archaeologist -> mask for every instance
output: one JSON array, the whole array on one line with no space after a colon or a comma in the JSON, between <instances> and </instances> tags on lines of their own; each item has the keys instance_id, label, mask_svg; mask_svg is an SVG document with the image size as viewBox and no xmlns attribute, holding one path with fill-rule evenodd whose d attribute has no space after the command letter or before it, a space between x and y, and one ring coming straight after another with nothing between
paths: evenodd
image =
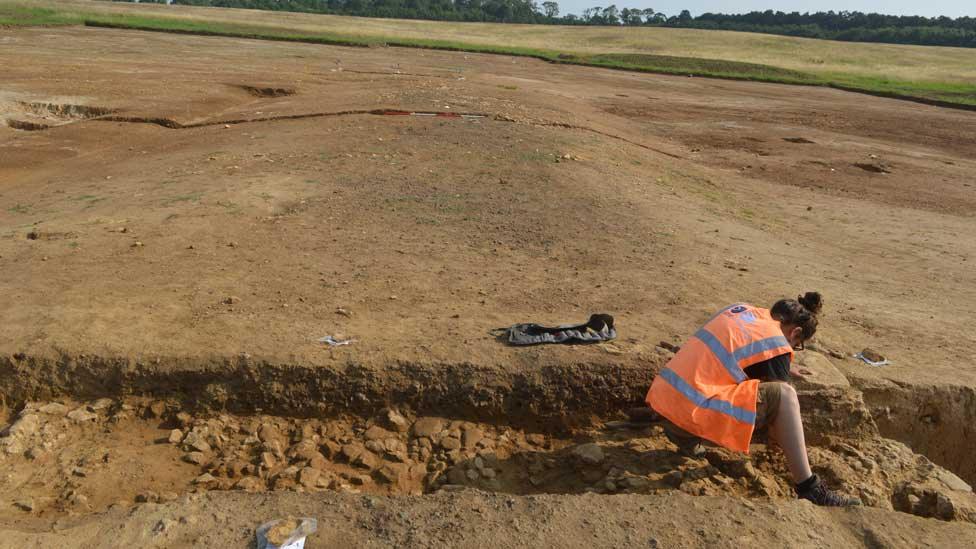
<instances>
[{"instance_id":1,"label":"archaeologist","mask_svg":"<svg viewBox=\"0 0 976 549\"><path fill-rule=\"evenodd\" d=\"M731 305L721 310L682 346L654 380L646 398L646 403L665 419L665 433L685 452L701 451L699 441L703 439L732 450L747 452L754 430L767 427L770 435L784 451L798 497L823 506L859 505L861 501L830 491L810 469L797 393L788 383L794 350L802 350L804 345L816 332L822 301L819 293L809 292L797 299L783 299L766 309L742 303ZM803 373L794 371L793 375L801 377Z\"/></svg>"}]
</instances>

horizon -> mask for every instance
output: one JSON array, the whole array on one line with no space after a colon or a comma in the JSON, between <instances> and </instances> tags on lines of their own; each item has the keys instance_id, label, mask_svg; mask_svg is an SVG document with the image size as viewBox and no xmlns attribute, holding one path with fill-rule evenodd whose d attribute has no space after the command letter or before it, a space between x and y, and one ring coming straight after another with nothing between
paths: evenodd
<instances>
[{"instance_id":1,"label":"horizon","mask_svg":"<svg viewBox=\"0 0 976 549\"><path fill-rule=\"evenodd\" d=\"M969 16L976 16L976 7L971 3L964 3L960 0L937 0L921 5L904 0L857 0L850 2L831 0L824 2L815 2L811 0L792 0L788 2L774 2L763 0L732 1L728 0L693 0L687 3L676 0L657 1L646 0L635 2L621 2L616 4L618 8L650 8L668 15L677 15L686 8L694 17L709 12L713 13L736 14L769 10L787 12L803 12L855 11L888 15L912 15L930 17L946 16L953 18ZM560 8L560 15L572 14L581 15L583 10L595 6L605 7L616 3L611 0L570 0L562 1L556 0Z\"/></svg>"}]
</instances>

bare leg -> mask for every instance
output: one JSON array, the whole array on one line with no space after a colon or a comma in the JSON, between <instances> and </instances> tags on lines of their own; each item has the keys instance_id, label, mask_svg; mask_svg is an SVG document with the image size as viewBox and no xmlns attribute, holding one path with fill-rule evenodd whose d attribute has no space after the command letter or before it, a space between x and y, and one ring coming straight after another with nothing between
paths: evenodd
<instances>
[{"instance_id":1,"label":"bare leg","mask_svg":"<svg viewBox=\"0 0 976 549\"><path fill-rule=\"evenodd\" d=\"M800 483L810 478L812 474L805 445L805 440L798 399L795 389L791 385L784 384L781 396L779 408L776 418L769 426L769 432L781 447L787 459L794 483Z\"/></svg>"}]
</instances>

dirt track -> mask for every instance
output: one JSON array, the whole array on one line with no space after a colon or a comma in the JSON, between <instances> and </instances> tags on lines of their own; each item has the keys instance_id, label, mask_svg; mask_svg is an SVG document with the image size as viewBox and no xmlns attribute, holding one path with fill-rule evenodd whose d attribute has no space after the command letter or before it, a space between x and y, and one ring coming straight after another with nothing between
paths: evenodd
<instances>
[{"instance_id":1,"label":"dirt track","mask_svg":"<svg viewBox=\"0 0 976 549\"><path fill-rule=\"evenodd\" d=\"M973 482L976 462L965 450L974 440L976 371L960 351L973 346L974 250L976 115L828 90L647 75L562 66L506 57L395 49L355 49L89 29L31 29L0 32L0 119L0 234L0 395L15 409L29 400L146 394L197 401L206 407L303 415L366 414L390 403L482 420L572 425L636 400L665 355L656 343L679 342L716 308L736 299L765 304L800 290L820 289L829 303L817 350L840 358L868 346L883 351L894 363L880 370L841 358L833 362L863 393L884 435L904 441ZM486 330L520 321L565 322L599 311L615 314L622 337L610 346L513 350L499 345ZM368 114L382 109L486 115L482 119ZM514 408L519 396L484 396L508 386L542 400ZM330 333L356 338L352 346L329 349L316 340Z\"/></svg>"}]
</instances>

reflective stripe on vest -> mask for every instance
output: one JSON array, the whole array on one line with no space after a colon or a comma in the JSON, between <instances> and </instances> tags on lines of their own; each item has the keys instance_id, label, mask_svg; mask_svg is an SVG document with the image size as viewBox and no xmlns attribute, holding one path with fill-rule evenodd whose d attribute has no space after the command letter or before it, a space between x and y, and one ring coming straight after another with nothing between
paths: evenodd
<instances>
[{"instance_id":1,"label":"reflective stripe on vest","mask_svg":"<svg viewBox=\"0 0 976 549\"><path fill-rule=\"evenodd\" d=\"M734 354L729 352L713 334L702 328L696 332L695 337L703 342L738 384L748 378L739 366Z\"/></svg>"},{"instance_id":2,"label":"reflective stripe on vest","mask_svg":"<svg viewBox=\"0 0 976 549\"><path fill-rule=\"evenodd\" d=\"M655 379L647 395L647 403L663 416L688 432L731 449L747 452L755 423L759 380L749 380L743 369L753 364L784 354L792 354L792 349L781 331L779 322L773 319L768 310L741 303L725 307L714 316L685 343Z\"/></svg>"},{"instance_id":3,"label":"reflective stripe on vest","mask_svg":"<svg viewBox=\"0 0 976 549\"><path fill-rule=\"evenodd\" d=\"M741 422L751 424L755 423L756 416L755 412L738 407L729 402L713 398L709 398L699 392L686 382L672 370L668 368L664 368L659 375L663 377L672 387L698 406L720 412L733 417Z\"/></svg>"}]
</instances>

